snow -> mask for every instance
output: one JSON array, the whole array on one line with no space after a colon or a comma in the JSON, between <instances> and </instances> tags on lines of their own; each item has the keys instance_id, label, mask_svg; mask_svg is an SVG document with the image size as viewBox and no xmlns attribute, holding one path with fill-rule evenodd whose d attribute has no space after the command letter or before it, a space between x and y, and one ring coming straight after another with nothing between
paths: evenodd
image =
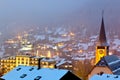
<instances>
[{"instance_id":1,"label":"snow","mask_svg":"<svg viewBox=\"0 0 120 80\"><path fill-rule=\"evenodd\" d=\"M53 37L49 37L50 42L51 41L55 41L53 42L56 43L64 41L69 41L70 39L70 37L64 38L59 37L57 38Z\"/></svg>"},{"instance_id":2,"label":"snow","mask_svg":"<svg viewBox=\"0 0 120 80\"><path fill-rule=\"evenodd\" d=\"M57 34L66 34L66 32L65 28L60 27L60 28L57 29L54 34L56 35Z\"/></svg>"},{"instance_id":3,"label":"snow","mask_svg":"<svg viewBox=\"0 0 120 80\"><path fill-rule=\"evenodd\" d=\"M37 76L41 76L40 80L60 80L60 78L62 78L68 71L69 70L55 69L51 69L45 68L37 69L37 67L27 66L18 66L18 67L14 69L5 75L0 78L2 78L6 80L34 80ZM27 76L23 78L21 78L19 77L23 74L27 74ZM30 69L32 69L30 68L35 68L31 71L28 70ZM18 72L16 69L20 68L21 68Z\"/></svg>"},{"instance_id":4,"label":"snow","mask_svg":"<svg viewBox=\"0 0 120 80\"><path fill-rule=\"evenodd\" d=\"M118 60L108 63L110 65L120 62L120 60Z\"/></svg>"},{"instance_id":5,"label":"snow","mask_svg":"<svg viewBox=\"0 0 120 80\"><path fill-rule=\"evenodd\" d=\"M88 48L88 44L83 43L79 43L78 46L80 46L85 50L89 49Z\"/></svg>"},{"instance_id":6,"label":"snow","mask_svg":"<svg viewBox=\"0 0 120 80\"><path fill-rule=\"evenodd\" d=\"M94 44L95 43L92 42L88 43L88 46L93 46Z\"/></svg>"},{"instance_id":7,"label":"snow","mask_svg":"<svg viewBox=\"0 0 120 80\"><path fill-rule=\"evenodd\" d=\"M90 39L97 39L98 35L93 35L95 36L91 36Z\"/></svg>"},{"instance_id":8,"label":"snow","mask_svg":"<svg viewBox=\"0 0 120 80\"><path fill-rule=\"evenodd\" d=\"M106 74L102 74L104 75L95 75L90 78L90 80L120 80L120 76L116 75Z\"/></svg>"},{"instance_id":9,"label":"snow","mask_svg":"<svg viewBox=\"0 0 120 80\"><path fill-rule=\"evenodd\" d=\"M57 62L56 66L59 66L65 63L72 63L72 61L65 61L65 59L63 59L58 63Z\"/></svg>"},{"instance_id":10,"label":"snow","mask_svg":"<svg viewBox=\"0 0 120 80\"><path fill-rule=\"evenodd\" d=\"M114 73L120 70L120 68L117 69L111 72L113 72Z\"/></svg>"},{"instance_id":11,"label":"snow","mask_svg":"<svg viewBox=\"0 0 120 80\"><path fill-rule=\"evenodd\" d=\"M114 39L113 44L115 45L111 48L115 49L119 48L117 47L120 46L120 40L118 39Z\"/></svg>"},{"instance_id":12,"label":"snow","mask_svg":"<svg viewBox=\"0 0 120 80\"><path fill-rule=\"evenodd\" d=\"M41 61L50 62L54 62L55 60L51 58L44 58L40 61L43 62Z\"/></svg>"},{"instance_id":13,"label":"snow","mask_svg":"<svg viewBox=\"0 0 120 80\"><path fill-rule=\"evenodd\" d=\"M118 39L114 39L114 42L112 43L119 45L120 45L120 40Z\"/></svg>"},{"instance_id":14,"label":"snow","mask_svg":"<svg viewBox=\"0 0 120 80\"><path fill-rule=\"evenodd\" d=\"M85 58L75 57L71 58L74 60L83 60L81 61L85 60Z\"/></svg>"},{"instance_id":15,"label":"snow","mask_svg":"<svg viewBox=\"0 0 120 80\"><path fill-rule=\"evenodd\" d=\"M29 47L28 47L24 47L19 50L21 51L28 51L33 49Z\"/></svg>"},{"instance_id":16,"label":"snow","mask_svg":"<svg viewBox=\"0 0 120 80\"><path fill-rule=\"evenodd\" d=\"M45 35L36 35L34 36L36 40L40 40L38 39L43 40L45 39Z\"/></svg>"}]
</instances>

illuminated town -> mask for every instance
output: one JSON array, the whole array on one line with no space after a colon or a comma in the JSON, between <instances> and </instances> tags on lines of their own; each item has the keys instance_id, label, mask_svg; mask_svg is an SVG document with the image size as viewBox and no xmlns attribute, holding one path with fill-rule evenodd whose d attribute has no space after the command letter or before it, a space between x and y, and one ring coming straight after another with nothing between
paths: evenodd
<instances>
[{"instance_id":1,"label":"illuminated town","mask_svg":"<svg viewBox=\"0 0 120 80\"><path fill-rule=\"evenodd\" d=\"M108 29L109 20L107 23L106 14L107 10L105 10L102 8L99 12L98 23L96 28L90 28L86 27L87 20L85 19L86 23L81 20L80 24L78 20L78 23L72 20L71 23L64 20L61 23L59 20L55 19L55 24L49 23L44 24L46 25L42 25L43 22L41 21L40 25L36 24L33 25L32 23L26 26L33 26L28 28L26 27L23 28L23 25L19 25L20 26L18 28L14 28L15 33L11 31L11 32L7 33L7 31L3 33L0 30L0 39L1 37L0 44L0 80L120 80L120 41L119 28L114 31L112 29ZM17 27L18 23L12 23L12 27L14 25L13 24ZM45 16L45 18L47 17L51 19L51 17ZM77 7L78 7L78 3L76 2ZM47 22L46 18L44 22ZM37 13L33 16L38 15ZM29 18L27 15L24 15L28 17L25 18ZM37 6L39 5L36 2ZM10 31L9 28L8 31ZM95 15L94 16L97 18ZM57 23L60 22L59 24ZM5 36L2 35L4 34Z\"/></svg>"}]
</instances>

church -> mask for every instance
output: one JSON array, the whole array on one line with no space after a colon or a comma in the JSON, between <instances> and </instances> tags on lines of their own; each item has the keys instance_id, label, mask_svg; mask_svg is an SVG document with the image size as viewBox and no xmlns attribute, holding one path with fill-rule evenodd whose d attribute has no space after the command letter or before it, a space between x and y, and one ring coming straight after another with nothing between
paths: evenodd
<instances>
[{"instance_id":1,"label":"church","mask_svg":"<svg viewBox=\"0 0 120 80\"><path fill-rule=\"evenodd\" d=\"M105 31L104 20L102 16L102 18L101 27L99 37L98 45L96 47L95 60L95 64L93 68L88 75L88 79L90 79L93 75L97 75L108 74L120 75L120 60L117 56L113 55L109 55L109 45L108 45Z\"/></svg>"}]
</instances>

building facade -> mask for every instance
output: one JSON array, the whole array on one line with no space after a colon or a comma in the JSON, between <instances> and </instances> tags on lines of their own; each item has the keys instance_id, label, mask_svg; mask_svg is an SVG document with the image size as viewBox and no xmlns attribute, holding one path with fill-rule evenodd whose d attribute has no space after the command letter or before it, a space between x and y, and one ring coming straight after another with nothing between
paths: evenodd
<instances>
[{"instance_id":1,"label":"building facade","mask_svg":"<svg viewBox=\"0 0 120 80\"><path fill-rule=\"evenodd\" d=\"M42 68L55 68L56 67L56 63L55 59L49 58L43 58L42 60L41 58L40 65Z\"/></svg>"},{"instance_id":2,"label":"building facade","mask_svg":"<svg viewBox=\"0 0 120 80\"><path fill-rule=\"evenodd\" d=\"M40 63L40 58L36 57L32 57L27 55L16 55L18 56L13 56L1 59L1 65L0 63L2 72L4 74L8 72L16 67L20 65L31 66L36 66L40 65L39 61Z\"/></svg>"}]
</instances>

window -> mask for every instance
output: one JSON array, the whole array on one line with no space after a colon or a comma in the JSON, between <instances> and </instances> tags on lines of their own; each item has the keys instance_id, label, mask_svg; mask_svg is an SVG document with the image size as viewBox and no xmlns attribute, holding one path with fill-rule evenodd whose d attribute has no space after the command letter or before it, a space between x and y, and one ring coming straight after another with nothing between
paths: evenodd
<instances>
[{"instance_id":1,"label":"window","mask_svg":"<svg viewBox=\"0 0 120 80\"><path fill-rule=\"evenodd\" d=\"M20 58L17 59L20 60Z\"/></svg>"},{"instance_id":2,"label":"window","mask_svg":"<svg viewBox=\"0 0 120 80\"><path fill-rule=\"evenodd\" d=\"M104 74L104 72L100 72L100 75Z\"/></svg>"},{"instance_id":3,"label":"window","mask_svg":"<svg viewBox=\"0 0 120 80\"><path fill-rule=\"evenodd\" d=\"M99 72L101 73L97 73L97 75L103 75L105 73L103 72Z\"/></svg>"},{"instance_id":4,"label":"window","mask_svg":"<svg viewBox=\"0 0 120 80\"><path fill-rule=\"evenodd\" d=\"M118 78L118 76L113 77L116 78Z\"/></svg>"},{"instance_id":5,"label":"window","mask_svg":"<svg viewBox=\"0 0 120 80\"><path fill-rule=\"evenodd\" d=\"M21 59L24 60L24 58Z\"/></svg>"},{"instance_id":6,"label":"window","mask_svg":"<svg viewBox=\"0 0 120 80\"><path fill-rule=\"evenodd\" d=\"M22 69L20 68L19 68L15 70L17 70L18 71Z\"/></svg>"},{"instance_id":7,"label":"window","mask_svg":"<svg viewBox=\"0 0 120 80\"><path fill-rule=\"evenodd\" d=\"M41 76L37 76L34 80L40 80Z\"/></svg>"},{"instance_id":8,"label":"window","mask_svg":"<svg viewBox=\"0 0 120 80\"><path fill-rule=\"evenodd\" d=\"M23 78L27 76L27 74L24 74L19 77L22 78Z\"/></svg>"},{"instance_id":9,"label":"window","mask_svg":"<svg viewBox=\"0 0 120 80\"><path fill-rule=\"evenodd\" d=\"M29 71L31 71L35 68L30 68Z\"/></svg>"}]
</instances>

